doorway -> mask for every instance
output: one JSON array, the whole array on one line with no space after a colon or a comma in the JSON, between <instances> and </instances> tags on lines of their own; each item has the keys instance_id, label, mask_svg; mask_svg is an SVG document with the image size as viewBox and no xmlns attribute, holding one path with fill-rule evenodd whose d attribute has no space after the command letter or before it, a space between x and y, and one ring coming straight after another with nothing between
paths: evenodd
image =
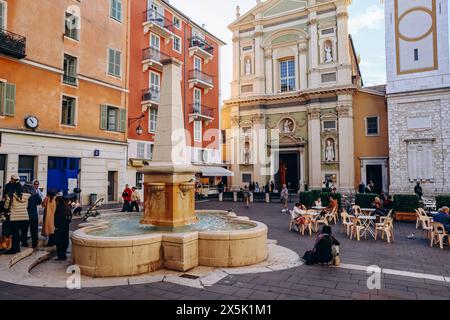
<instances>
[{"instance_id":1,"label":"doorway","mask_svg":"<svg viewBox=\"0 0 450 320\"><path fill-rule=\"evenodd\" d=\"M367 165L366 168L366 186L371 180L375 184L374 189L374 193L379 194L383 189L383 166L381 165Z\"/></svg>"},{"instance_id":2,"label":"doorway","mask_svg":"<svg viewBox=\"0 0 450 320\"><path fill-rule=\"evenodd\" d=\"M279 170L275 177L276 186L280 191L283 184L286 184L290 192L297 192L299 189L299 174L300 170L299 163L299 153L280 153Z\"/></svg>"},{"instance_id":3,"label":"doorway","mask_svg":"<svg viewBox=\"0 0 450 320\"><path fill-rule=\"evenodd\" d=\"M108 202L113 202L117 201L117 189L118 191L117 182L117 175L118 175L117 171L108 171Z\"/></svg>"},{"instance_id":4,"label":"doorway","mask_svg":"<svg viewBox=\"0 0 450 320\"><path fill-rule=\"evenodd\" d=\"M35 178L35 158L37 157L31 156L19 156L19 166L18 173L21 183L32 182Z\"/></svg>"},{"instance_id":5,"label":"doorway","mask_svg":"<svg viewBox=\"0 0 450 320\"><path fill-rule=\"evenodd\" d=\"M73 192L75 188L77 188L79 184L80 164L80 159L75 158L53 157L48 157L48 165L47 186L48 190L53 190L58 192L62 192L65 196L66 195Z\"/></svg>"}]
</instances>

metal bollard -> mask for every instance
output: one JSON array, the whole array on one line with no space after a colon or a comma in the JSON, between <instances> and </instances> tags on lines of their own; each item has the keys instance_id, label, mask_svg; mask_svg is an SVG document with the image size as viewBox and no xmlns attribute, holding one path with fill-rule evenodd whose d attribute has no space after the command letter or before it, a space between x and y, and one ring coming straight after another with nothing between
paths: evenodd
<instances>
[{"instance_id":1,"label":"metal bollard","mask_svg":"<svg viewBox=\"0 0 450 320\"><path fill-rule=\"evenodd\" d=\"M233 202L237 202L237 192L233 192Z\"/></svg>"},{"instance_id":2,"label":"metal bollard","mask_svg":"<svg viewBox=\"0 0 450 320\"><path fill-rule=\"evenodd\" d=\"M223 202L223 193L219 193L219 202Z\"/></svg>"},{"instance_id":3,"label":"metal bollard","mask_svg":"<svg viewBox=\"0 0 450 320\"><path fill-rule=\"evenodd\" d=\"M271 194L267 193L265 195L265 201L266 203L270 203L270 195Z\"/></svg>"}]
</instances>

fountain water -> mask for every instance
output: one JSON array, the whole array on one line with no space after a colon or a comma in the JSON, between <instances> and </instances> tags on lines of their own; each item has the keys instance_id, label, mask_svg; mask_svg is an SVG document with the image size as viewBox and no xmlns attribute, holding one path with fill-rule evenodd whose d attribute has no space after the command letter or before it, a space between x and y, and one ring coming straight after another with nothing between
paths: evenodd
<instances>
[{"instance_id":1,"label":"fountain water","mask_svg":"<svg viewBox=\"0 0 450 320\"><path fill-rule=\"evenodd\" d=\"M264 261L267 257L267 228L264 224L218 211L212 212L195 212L194 181L197 170L191 163L187 152L181 94L181 62L175 59L169 59L163 62L163 69L161 102L158 112L158 126L155 140L153 161L141 170L144 174L145 211L142 218L132 215L115 217L108 221L97 221L75 232L72 237L72 253L73 263L79 265L83 274L98 277L125 276L143 274L163 268L179 271L186 271L200 265L215 267L234 267L251 265Z\"/></svg>"}]
</instances>

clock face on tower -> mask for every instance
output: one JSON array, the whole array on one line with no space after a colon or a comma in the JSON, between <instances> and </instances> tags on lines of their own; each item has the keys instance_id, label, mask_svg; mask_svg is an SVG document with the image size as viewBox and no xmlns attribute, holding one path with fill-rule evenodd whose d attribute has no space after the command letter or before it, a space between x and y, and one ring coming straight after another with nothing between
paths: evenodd
<instances>
[{"instance_id":1,"label":"clock face on tower","mask_svg":"<svg viewBox=\"0 0 450 320\"><path fill-rule=\"evenodd\" d=\"M25 123L28 128L32 129L36 129L39 125L39 120L34 116L29 116L25 119Z\"/></svg>"}]
</instances>

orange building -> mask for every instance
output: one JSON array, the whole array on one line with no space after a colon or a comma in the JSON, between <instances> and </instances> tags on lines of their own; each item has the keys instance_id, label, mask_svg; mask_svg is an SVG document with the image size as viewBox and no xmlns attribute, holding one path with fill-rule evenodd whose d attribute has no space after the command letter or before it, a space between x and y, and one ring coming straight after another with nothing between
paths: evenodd
<instances>
[{"instance_id":1,"label":"orange building","mask_svg":"<svg viewBox=\"0 0 450 320\"><path fill-rule=\"evenodd\" d=\"M181 12L166 1L134 1L131 5L131 27L130 49L131 55L130 72L132 76L130 80L129 126L129 147L128 154L129 158L127 180L131 184L140 188L142 183L142 175L136 171L136 167L142 166L144 162L152 159L154 137L158 126L165 125L157 122L160 96L168 93L160 92L161 83L164 79L162 72L162 61L170 57L176 58L182 62L182 95L185 118L185 127L187 131L187 142L193 163L202 164L221 164L220 147L220 133L219 129L220 115L219 107L220 103L220 47L225 44L219 39L191 20Z\"/></svg>"},{"instance_id":2,"label":"orange building","mask_svg":"<svg viewBox=\"0 0 450 320\"><path fill-rule=\"evenodd\" d=\"M91 1L49 0L32 1L26 0L0 0L0 121L0 187L11 174L18 174L23 181L36 179L40 180L42 189L66 192L77 186L83 190L82 201L87 204L89 195L94 193L110 202L119 201L121 192L119 187L125 183L126 154L127 146L128 65L129 0L109 0L95 1L95 7Z\"/></svg>"},{"instance_id":3,"label":"orange building","mask_svg":"<svg viewBox=\"0 0 450 320\"><path fill-rule=\"evenodd\" d=\"M382 191L389 192L389 163L388 118L387 107L385 95L386 89L384 84L379 86L360 88L355 95L355 107L353 113L354 121L355 175L355 186L357 186L362 182L366 185L371 181L374 181L376 193Z\"/></svg>"}]
</instances>

